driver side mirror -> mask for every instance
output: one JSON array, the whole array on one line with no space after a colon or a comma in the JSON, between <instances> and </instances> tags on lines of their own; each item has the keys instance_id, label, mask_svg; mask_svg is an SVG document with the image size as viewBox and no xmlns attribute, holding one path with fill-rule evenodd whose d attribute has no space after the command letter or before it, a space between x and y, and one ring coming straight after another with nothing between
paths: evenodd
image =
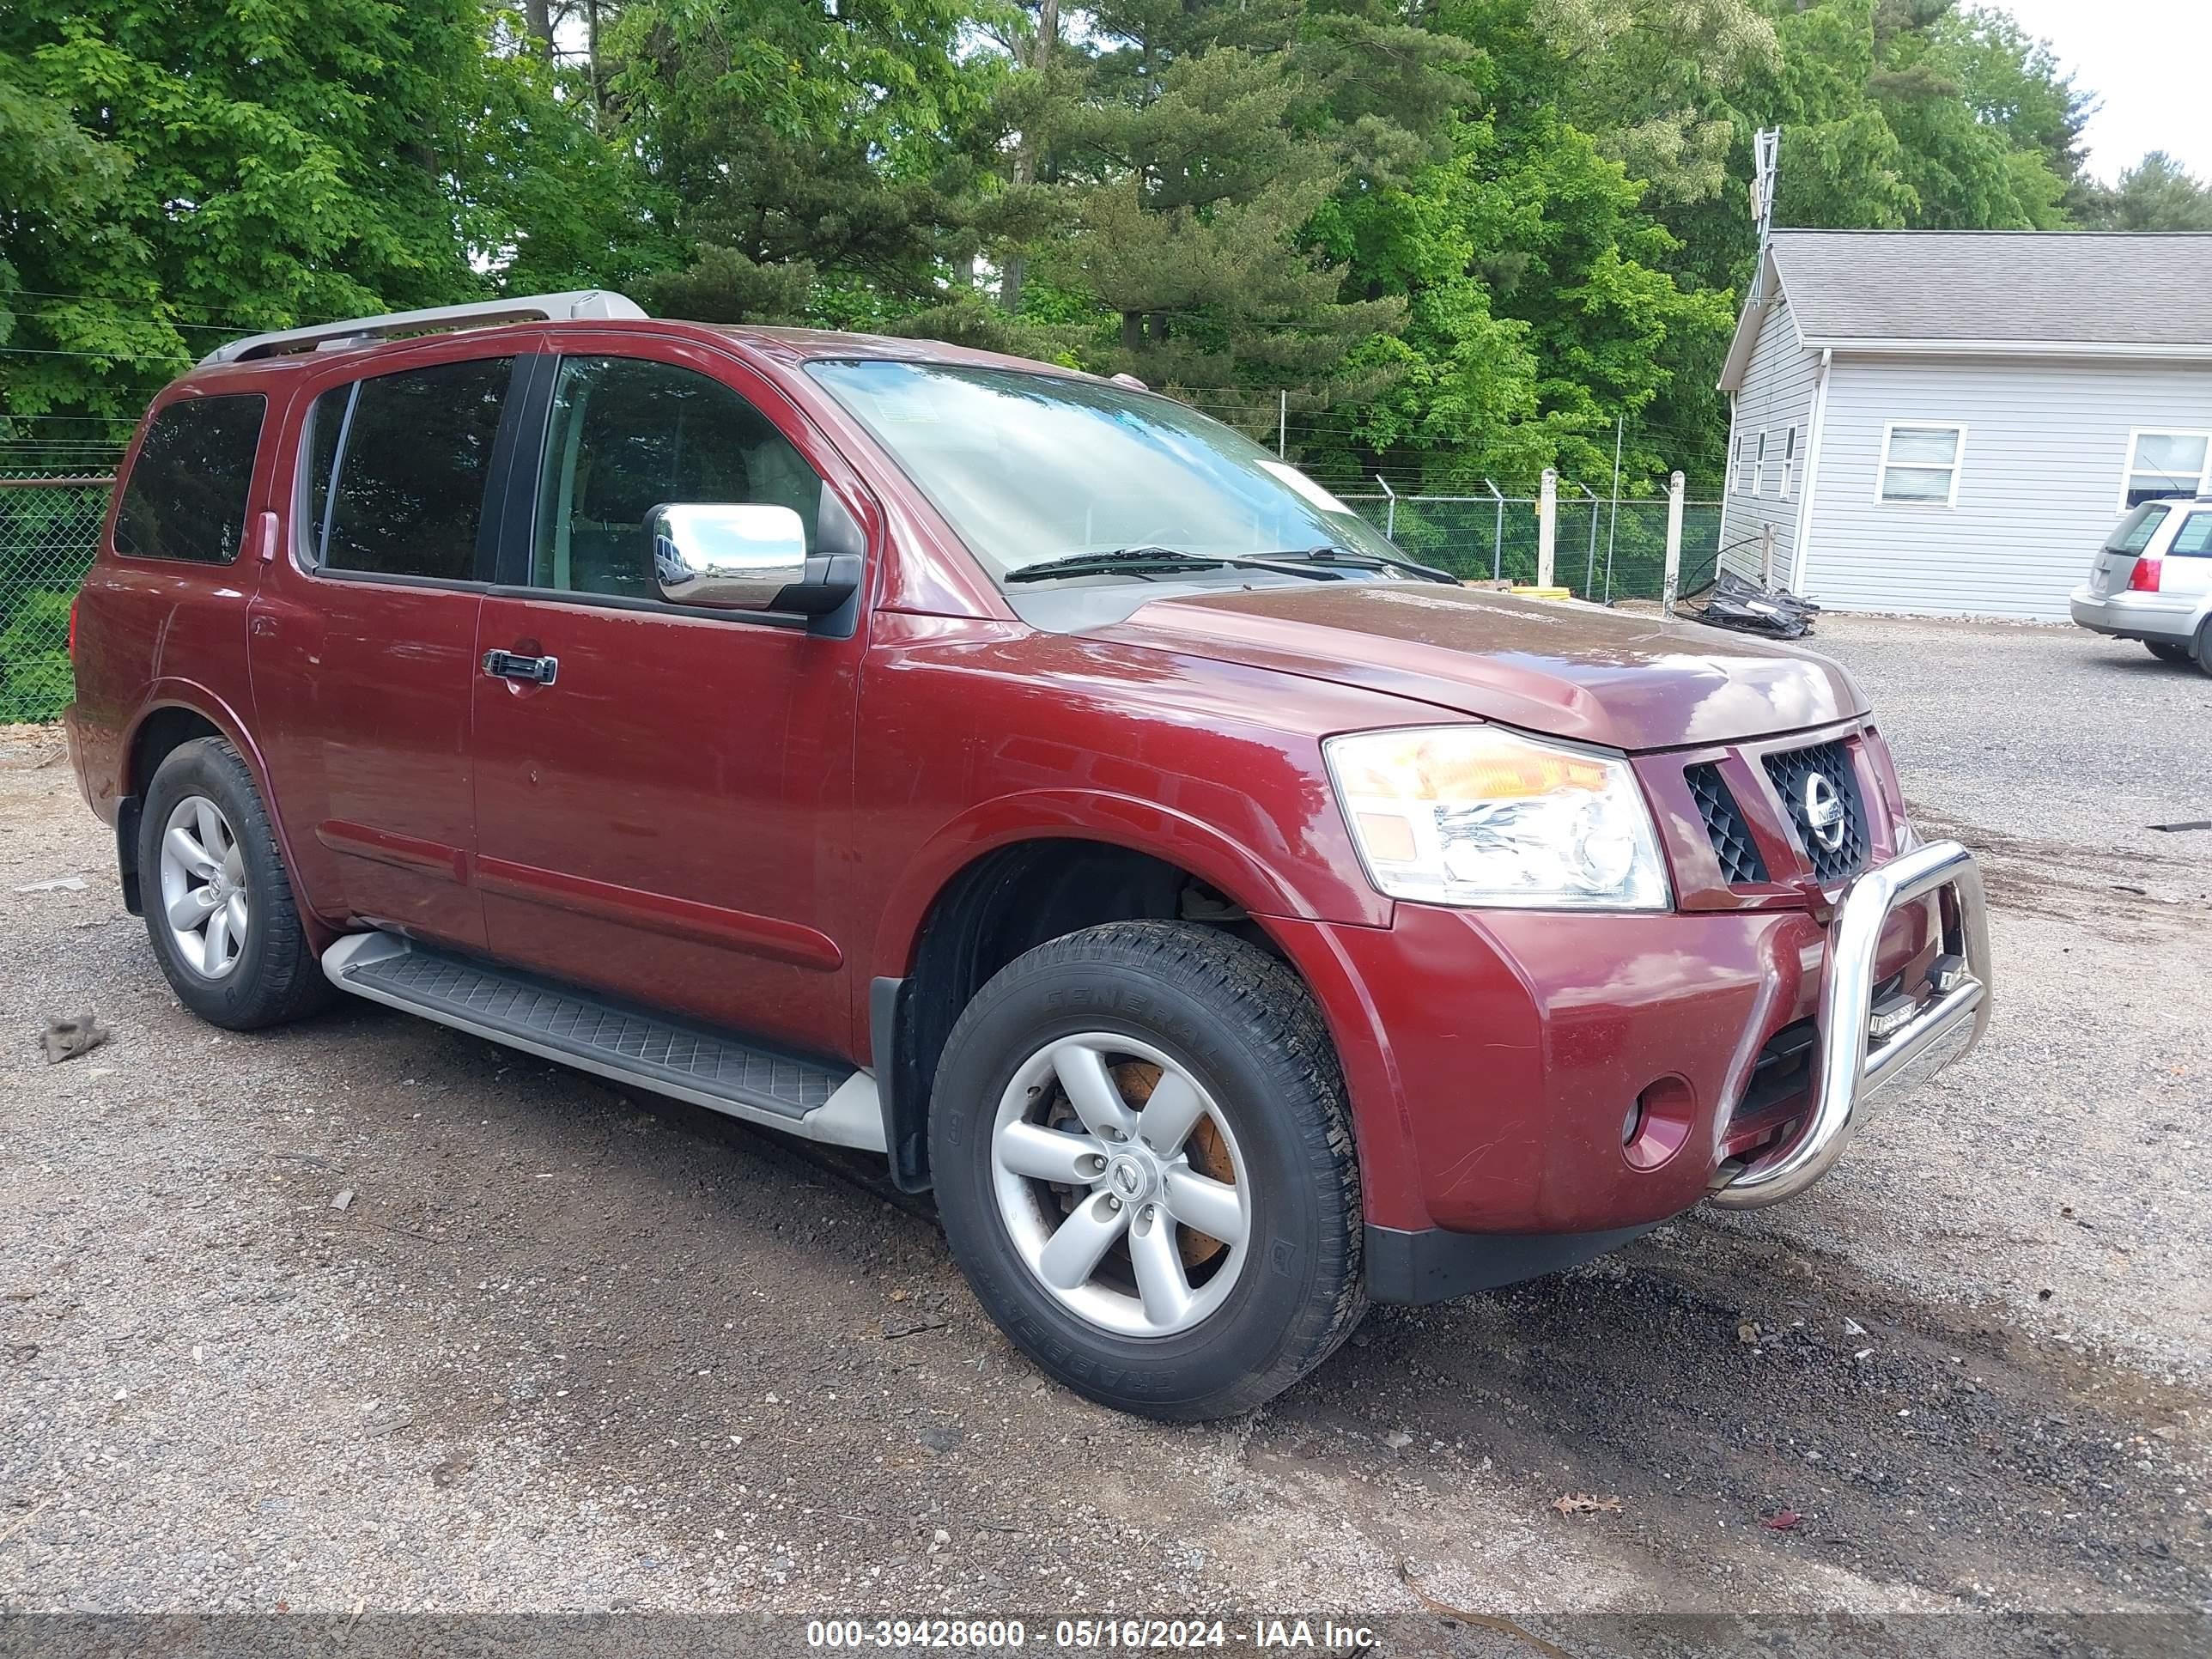
<instances>
[{"instance_id":1,"label":"driver side mirror","mask_svg":"<svg viewBox=\"0 0 2212 1659\"><path fill-rule=\"evenodd\" d=\"M665 601L707 609L794 614L812 618L832 618L858 593L864 544L857 524L834 495L824 489L815 556L809 557L803 520L788 507L755 503L667 503L654 507L646 519L656 581Z\"/></svg>"}]
</instances>

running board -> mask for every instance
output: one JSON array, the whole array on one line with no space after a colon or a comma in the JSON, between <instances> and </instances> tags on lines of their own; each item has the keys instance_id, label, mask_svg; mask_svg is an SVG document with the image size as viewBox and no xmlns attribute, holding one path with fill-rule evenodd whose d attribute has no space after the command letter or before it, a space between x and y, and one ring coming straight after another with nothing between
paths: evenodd
<instances>
[{"instance_id":1,"label":"running board","mask_svg":"<svg viewBox=\"0 0 2212 1659\"><path fill-rule=\"evenodd\" d=\"M324 973L338 988L536 1055L818 1142L883 1152L886 1143L877 1088L870 1074L810 1061L722 1032L629 1008L586 993L381 932L351 935L337 941L321 957Z\"/></svg>"}]
</instances>

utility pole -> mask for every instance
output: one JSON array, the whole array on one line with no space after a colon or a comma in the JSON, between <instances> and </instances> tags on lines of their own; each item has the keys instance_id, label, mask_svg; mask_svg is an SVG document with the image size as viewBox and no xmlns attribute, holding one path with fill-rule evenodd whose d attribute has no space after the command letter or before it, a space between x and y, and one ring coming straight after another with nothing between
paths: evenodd
<instances>
[{"instance_id":1,"label":"utility pole","mask_svg":"<svg viewBox=\"0 0 2212 1659\"><path fill-rule=\"evenodd\" d=\"M1783 131L1778 127L1758 130L1753 137L1753 175L1748 188L1750 206L1758 239L1759 253L1755 261L1747 301L1754 304L1763 297L1766 252L1771 229L1778 173L1778 149Z\"/></svg>"},{"instance_id":2,"label":"utility pole","mask_svg":"<svg viewBox=\"0 0 2212 1659\"><path fill-rule=\"evenodd\" d=\"M1286 461L1287 398L1287 389L1279 391L1279 433L1278 451L1279 459Z\"/></svg>"}]
</instances>

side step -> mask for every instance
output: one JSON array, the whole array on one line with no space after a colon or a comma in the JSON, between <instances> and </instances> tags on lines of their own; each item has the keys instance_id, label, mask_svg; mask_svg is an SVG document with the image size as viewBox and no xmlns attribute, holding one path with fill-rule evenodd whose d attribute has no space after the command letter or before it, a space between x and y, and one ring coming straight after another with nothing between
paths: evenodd
<instances>
[{"instance_id":1,"label":"side step","mask_svg":"<svg viewBox=\"0 0 2212 1659\"><path fill-rule=\"evenodd\" d=\"M868 1073L834 1067L749 1042L738 1036L623 1006L595 995L382 932L340 939L321 957L325 974L338 988L551 1060L820 1142L882 1152L886 1144L878 1091Z\"/></svg>"}]
</instances>

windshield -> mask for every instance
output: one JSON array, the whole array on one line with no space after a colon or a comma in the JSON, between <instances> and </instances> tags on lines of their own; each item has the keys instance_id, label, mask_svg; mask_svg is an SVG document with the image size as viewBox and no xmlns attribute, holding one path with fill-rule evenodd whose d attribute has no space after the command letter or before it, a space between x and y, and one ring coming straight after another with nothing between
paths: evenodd
<instances>
[{"instance_id":1,"label":"windshield","mask_svg":"<svg viewBox=\"0 0 2212 1659\"><path fill-rule=\"evenodd\" d=\"M1045 561L1138 547L1229 559L1302 551L1331 544L1385 560L1403 556L1341 501L1233 430L1161 397L1101 383L1022 371L877 360L817 361L807 368L884 446L998 578Z\"/></svg>"}]
</instances>

